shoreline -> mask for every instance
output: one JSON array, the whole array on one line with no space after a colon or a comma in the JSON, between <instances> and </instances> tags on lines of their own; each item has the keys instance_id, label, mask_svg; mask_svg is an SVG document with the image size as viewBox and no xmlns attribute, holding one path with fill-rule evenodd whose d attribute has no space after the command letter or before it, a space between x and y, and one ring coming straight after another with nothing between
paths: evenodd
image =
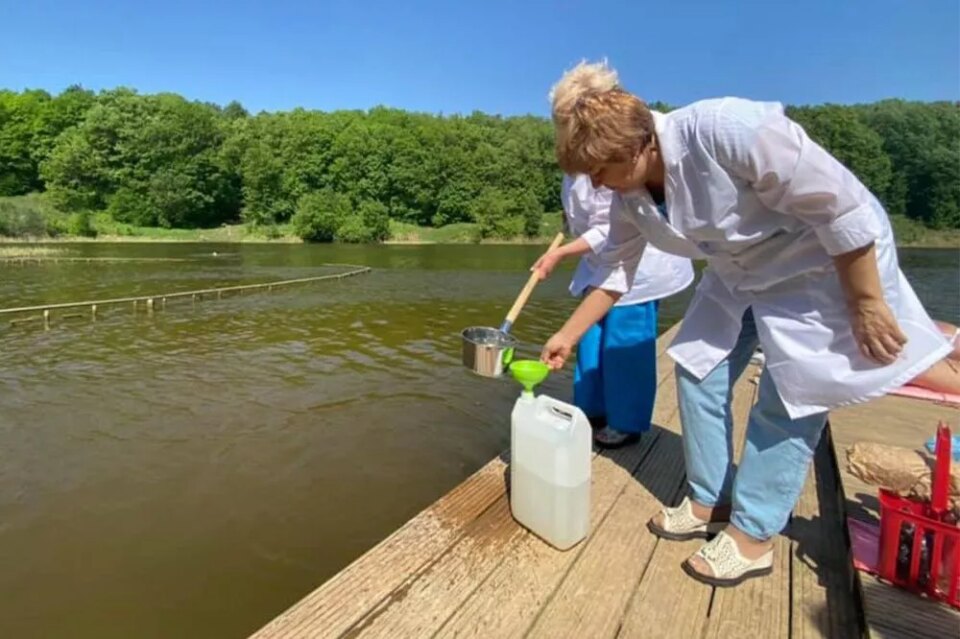
<instances>
[{"instance_id":1,"label":"shoreline","mask_svg":"<svg viewBox=\"0 0 960 639\"><path fill-rule=\"evenodd\" d=\"M150 243L159 244L163 243L238 244L312 244L295 237L288 236L277 238L252 237L243 239L210 237L161 237L110 235L100 235L96 237L72 236L62 236L42 238L32 238L0 236L0 245L35 245L81 243L126 243L133 244ZM508 239L486 239L478 242L468 241L446 241L411 239L387 240L379 243L365 245L404 246L437 245L529 245L550 244L552 237ZM364 246L361 244L325 243L329 245L344 246Z\"/></svg>"},{"instance_id":2,"label":"shoreline","mask_svg":"<svg viewBox=\"0 0 960 639\"><path fill-rule=\"evenodd\" d=\"M205 237L201 234L195 237L162 237L115 235L100 235L96 237L72 236L63 236L40 238L32 238L0 236L0 245L35 245L81 243L127 243L131 244L146 243L159 244L163 243L236 244L310 244L295 237L287 236L276 238L254 237L245 238L225 237ZM533 238L503 239L488 239L477 242L469 241L445 241L414 239L397 239L387 240L377 244L387 246L465 245L532 245L549 244L553 236ZM955 234L948 231L948 237L915 241L897 242L897 248L960 249L960 232ZM338 244L343 247L350 244Z\"/></svg>"}]
</instances>

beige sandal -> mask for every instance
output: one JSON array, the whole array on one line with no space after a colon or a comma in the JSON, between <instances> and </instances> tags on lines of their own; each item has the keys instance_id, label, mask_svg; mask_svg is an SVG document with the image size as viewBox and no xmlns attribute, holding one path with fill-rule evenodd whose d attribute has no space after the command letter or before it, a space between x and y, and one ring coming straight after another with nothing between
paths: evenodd
<instances>
[{"instance_id":1,"label":"beige sandal","mask_svg":"<svg viewBox=\"0 0 960 639\"><path fill-rule=\"evenodd\" d=\"M712 575L708 575L698 571L691 563L689 559L682 564L684 571L690 576L698 581L717 587L725 587L736 586L748 579L768 575L773 572L773 552L772 548L756 560L749 560L742 555L734 539L722 530L714 539L700 548L694 556L698 558L710 568Z\"/></svg>"},{"instance_id":2,"label":"beige sandal","mask_svg":"<svg viewBox=\"0 0 960 639\"><path fill-rule=\"evenodd\" d=\"M651 532L659 537L674 541L685 541L691 539L708 539L725 528L728 522L722 521L712 522L701 520L692 513L692 502L686 496L678 507L666 508L661 511L663 518L663 525L658 524L653 517L648 522L647 527Z\"/></svg>"}]
</instances>

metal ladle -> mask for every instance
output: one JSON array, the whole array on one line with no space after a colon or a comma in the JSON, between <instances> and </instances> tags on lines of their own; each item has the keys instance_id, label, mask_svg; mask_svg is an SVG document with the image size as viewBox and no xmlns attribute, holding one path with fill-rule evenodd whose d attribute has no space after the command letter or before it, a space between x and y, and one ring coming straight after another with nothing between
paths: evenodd
<instances>
[{"instance_id":1,"label":"metal ladle","mask_svg":"<svg viewBox=\"0 0 960 639\"><path fill-rule=\"evenodd\" d=\"M539 275L534 271L518 296L499 329L491 327L477 326L464 329L461 334L462 340L462 362L465 367L480 375L487 377L499 377L509 365L512 360L517 340L509 334L513 324L539 281ZM556 235L548 250L557 249L563 241L564 237L562 232Z\"/></svg>"}]
</instances>

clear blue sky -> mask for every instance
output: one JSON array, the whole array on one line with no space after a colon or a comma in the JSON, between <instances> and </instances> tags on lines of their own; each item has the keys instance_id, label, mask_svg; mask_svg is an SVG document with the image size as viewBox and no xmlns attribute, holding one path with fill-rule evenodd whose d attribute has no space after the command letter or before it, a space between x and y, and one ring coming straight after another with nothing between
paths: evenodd
<instances>
[{"instance_id":1,"label":"clear blue sky","mask_svg":"<svg viewBox=\"0 0 960 639\"><path fill-rule=\"evenodd\" d=\"M236 98L250 110L368 108L379 104L427 112L547 113L546 92L563 71L582 58L608 57L629 89L648 99L681 104L700 98L727 95L779 100L791 104L868 102L892 96L919 100L960 99L960 0L664 0L448 1L225 0L221 5L209 1L65 0L0 0L0 88L43 88L56 93L74 82L96 90L124 85L146 93L172 90L189 98L225 104Z\"/></svg>"}]
</instances>

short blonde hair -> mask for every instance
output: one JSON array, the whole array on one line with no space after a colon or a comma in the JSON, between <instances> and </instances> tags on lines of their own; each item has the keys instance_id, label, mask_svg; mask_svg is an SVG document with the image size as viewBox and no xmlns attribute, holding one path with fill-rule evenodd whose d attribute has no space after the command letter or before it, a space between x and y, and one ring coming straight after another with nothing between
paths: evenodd
<instances>
[{"instance_id":1,"label":"short blonde hair","mask_svg":"<svg viewBox=\"0 0 960 639\"><path fill-rule=\"evenodd\" d=\"M590 173L601 165L628 160L636 153L645 149L653 139L654 131L653 118L646 103L620 86L617 72L604 61L595 63L582 62L564 74L550 92L557 159L561 169L568 174Z\"/></svg>"}]
</instances>

